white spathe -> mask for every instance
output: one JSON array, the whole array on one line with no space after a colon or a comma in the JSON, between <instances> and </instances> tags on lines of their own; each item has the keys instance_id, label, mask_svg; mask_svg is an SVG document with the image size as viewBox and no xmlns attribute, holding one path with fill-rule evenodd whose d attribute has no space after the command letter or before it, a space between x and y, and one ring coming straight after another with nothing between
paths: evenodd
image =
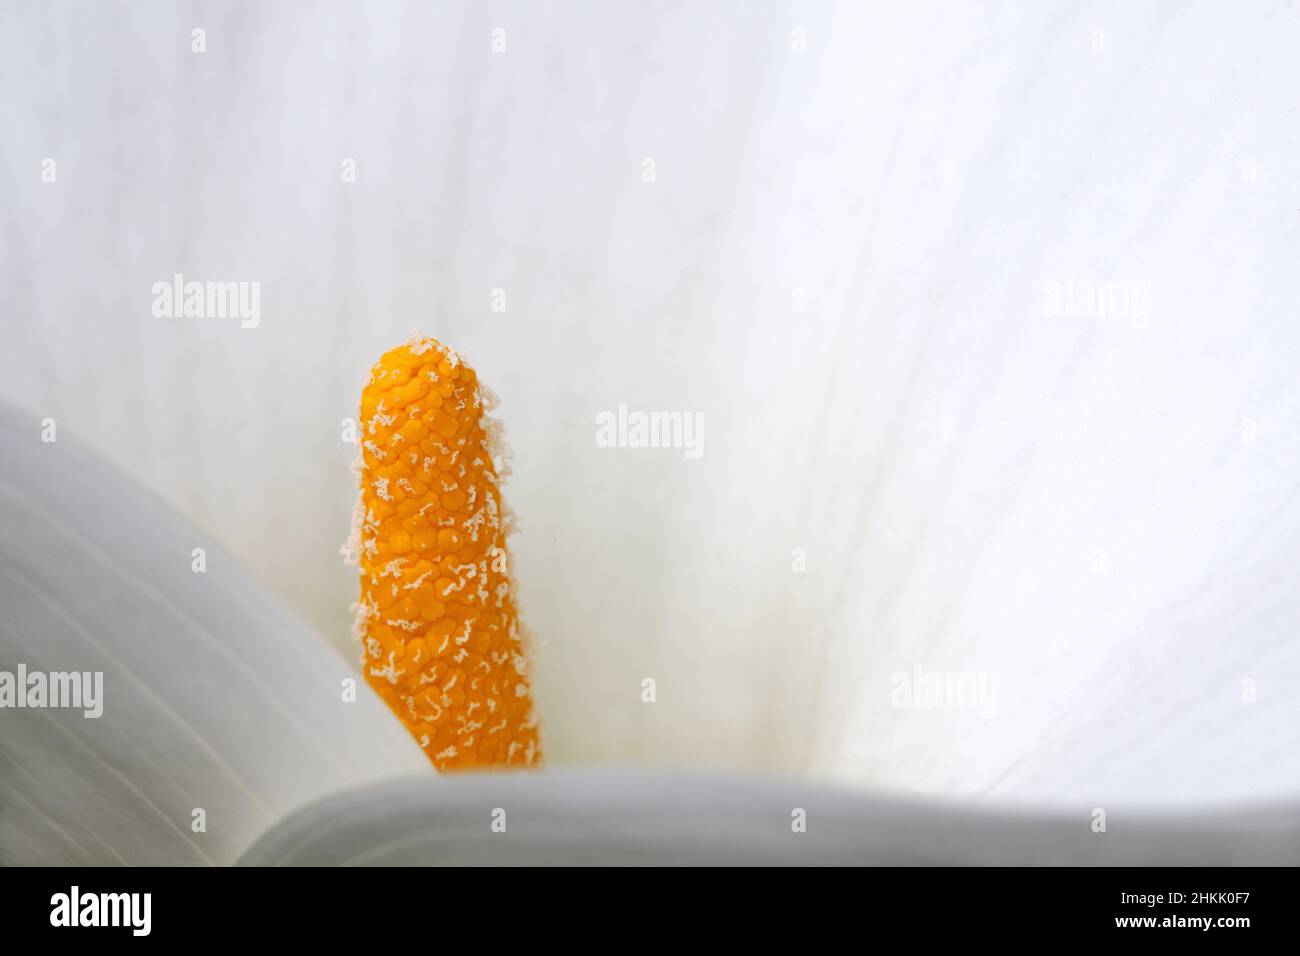
<instances>
[{"instance_id":1,"label":"white spathe","mask_svg":"<svg viewBox=\"0 0 1300 956\"><path fill-rule=\"evenodd\" d=\"M1091 807L1100 801L1209 802L1300 793L1300 603L1293 584L1300 551L1299 271L1296 21L1283 2L1193 9L1172 1L1149 4L710 4L616 9L600 3L244 7L18 4L0 35L5 304L0 396L88 441L222 542L341 648L356 582L335 556L350 519L352 447L339 439L370 362L417 326L460 349L501 396L516 469L505 491L522 524L513 544L523 607L538 640L537 685L550 761L810 773L875 787ZM697 460L671 448L598 448L594 416L619 408L702 412L707 439ZM259 281L261 321L154 317L151 288L178 273L198 281ZM894 705L895 677L924 673L997 675L997 711ZM193 27L206 29L206 53L191 51Z\"/></svg>"},{"instance_id":2,"label":"white spathe","mask_svg":"<svg viewBox=\"0 0 1300 956\"><path fill-rule=\"evenodd\" d=\"M231 864L265 831L294 811L340 790L398 774L429 775L430 767L422 751L346 659L270 595L228 554L66 433L52 443L31 442L27 418L0 404L0 618L0 674L93 675L95 707L70 706L67 695L29 695L22 708L0 695L0 865L130 865Z\"/></svg>"}]
</instances>

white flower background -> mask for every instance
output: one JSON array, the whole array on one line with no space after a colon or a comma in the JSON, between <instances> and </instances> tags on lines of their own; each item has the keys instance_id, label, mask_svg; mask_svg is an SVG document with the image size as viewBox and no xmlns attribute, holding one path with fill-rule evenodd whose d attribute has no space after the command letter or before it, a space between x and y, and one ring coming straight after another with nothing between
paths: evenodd
<instances>
[{"instance_id":1,"label":"white flower background","mask_svg":"<svg viewBox=\"0 0 1300 956\"><path fill-rule=\"evenodd\" d=\"M461 350L498 394L515 461L506 492L522 530L511 540L523 611L536 636L535 675L548 763L732 770L825 777L867 788L1062 806L1115 799L1160 805L1268 800L1300 795L1300 185L1298 12L1283 2L1167 3L16 3L0 22L0 282L0 398L88 443L226 548L345 654L356 573L339 562L354 493L340 420L353 414L367 366L416 326ZM704 413L703 454L596 447L595 415L619 406ZM261 282L262 322L154 317L151 286L173 276ZM891 675L914 669L997 673L998 713L892 707ZM1059 317L1044 308L1047 282L1149 282L1149 317ZM191 52L191 29L206 30L206 53ZM645 677L657 680L657 703L640 700ZM57 161L57 182L41 182L43 159Z\"/></svg>"}]
</instances>

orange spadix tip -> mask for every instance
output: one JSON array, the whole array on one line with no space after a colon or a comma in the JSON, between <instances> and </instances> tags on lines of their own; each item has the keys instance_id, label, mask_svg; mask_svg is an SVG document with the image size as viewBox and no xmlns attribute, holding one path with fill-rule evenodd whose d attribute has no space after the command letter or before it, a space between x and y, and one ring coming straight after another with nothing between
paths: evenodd
<instances>
[{"instance_id":1,"label":"orange spadix tip","mask_svg":"<svg viewBox=\"0 0 1300 956\"><path fill-rule=\"evenodd\" d=\"M409 342L384 354L372 368L362 394L357 472L360 492L346 553L360 566L360 593L354 626L367 682L388 702L439 770L489 766L536 766L541 754L506 542L511 522L498 490L506 469L506 452L495 422L487 415L496 399L479 385L475 372L452 350L415 332Z\"/></svg>"}]
</instances>

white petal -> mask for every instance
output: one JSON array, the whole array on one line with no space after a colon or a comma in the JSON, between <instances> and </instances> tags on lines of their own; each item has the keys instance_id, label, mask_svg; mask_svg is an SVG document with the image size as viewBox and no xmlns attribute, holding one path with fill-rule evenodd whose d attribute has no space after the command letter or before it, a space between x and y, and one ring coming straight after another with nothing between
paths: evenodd
<instances>
[{"instance_id":1,"label":"white petal","mask_svg":"<svg viewBox=\"0 0 1300 956\"><path fill-rule=\"evenodd\" d=\"M881 797L790 781L639 773L550 771L540 774L459 775L442 780L410 779L367 787L330 797L288 818L259 840L239 862L246 865L936 865L1227 865L1294 865L1300 861L1300 819L1279 806L1250 814L1153 815L1112 813L1105 832L1094 832L1088 815L1015 814L939 803Z\"/></svg>"},{"instance_id":2,"label":"white petal","mask_svg":"<svg viewBox=\"0 0 1300 956\"><path fill-rule=\"evenodd\" d=\"M417 324L462 350L501 397L517 470L505 493L522 521L514 556L523 610L539 638L536 674L548 759L816 773L870 786L1078 804L1101 798L1236 800L1300 792L1300 603L1293 583L1300 560L1296 177L1294 32L1284 6L1243 17L1224 4L1116 4L1095 21L1081 5L810 4L786 25L728 4L681 5L632 22L577 3L519 14L504 54L490 52L490 23L415 4L388 19L349 9L318 17L281 4L258 12L237 57L136 56L142 42L165 48L185 25L145 7L85 15L46 6L0 40L7 72L29 80L0 88L14 203L2 244L9 322L0 356L0 394L61 420L204 527L218 530L248 566L342 648L354 579L335 558L348 523L350 446L337 440L371 362ZM261 280L266 316L252 331L229 319L150 319L149 284L188 268L196 281ZM705 414L703 456L693 461L673 449L598 449L592 416L620 405ZM998 715L892 707L890 679L913 670L999 675ZM1150 283L1150 309L1096 319L1050 315L1044 287L1069 281ZM58 185L38 182L36 161L61 142ZM429 56L427 37L469 37L480 36ZM121 110L122 91L149 90L145 108ZM100 38L59 60L68 35ZM344 160L357 160L358 182L338 180ZM639 700L645 678L657 680L656 704ZM807 573L791 571L793 549L807 551ZM203 103L188 101L201 65Z\"/></svg>"},{"instance_id":3,"label":"white petal","mask_svg":"<svg viewBox=\"0 0 1300 956\"><path fill-rule=\"evenodd\" d=\"M60 431L54 444L43 444L31 417L0 406L0 625L0 670L103 672L103 713L88 719L83 709L0 709L0 864L230 863L265 828L295 808L337 788L404 771L430 771L426 760L398 722L360 680L357 670L232 562L227 553ZM361 683L355 703L344 703L342 681L351 678ZM191 551L206 548L206 573L193 573ZM201 808L207 832L193 831Z\"/></svg>"}]
</instances>

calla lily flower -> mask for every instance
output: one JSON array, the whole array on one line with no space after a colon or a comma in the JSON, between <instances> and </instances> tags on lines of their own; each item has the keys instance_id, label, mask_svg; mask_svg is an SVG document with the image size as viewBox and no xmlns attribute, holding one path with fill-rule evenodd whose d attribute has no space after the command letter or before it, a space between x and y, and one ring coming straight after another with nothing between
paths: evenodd
<instances>
[{"instance_id":1,"label":"calla lily flower","mask_svg":"<svg viewBox=\"0 0 1300 956\"><path fill-rule=\"evenodd\" d=\"M644 22L621 21L596 4L494 11L405 5L379 18L355 8L233 10L23 7L0 38L8 230L0 238L6 321L0 375L0 665L13 695L0 713L0 864L149 864L677 862L1046 863L1296 863L1300 836L1300 547L1294 169L1292 37L1215 7L954 9L949 6L659 9ZM416 325L457 347L497 393L514 463L502 493L519 519L510 543L544 758L539 771L440 773L363 677L351 626L357 574L338 559L352 509L360 391L368 367ZM29 675L93 674L77 709L26 696Z\"/></svg>"}]
</instances>

